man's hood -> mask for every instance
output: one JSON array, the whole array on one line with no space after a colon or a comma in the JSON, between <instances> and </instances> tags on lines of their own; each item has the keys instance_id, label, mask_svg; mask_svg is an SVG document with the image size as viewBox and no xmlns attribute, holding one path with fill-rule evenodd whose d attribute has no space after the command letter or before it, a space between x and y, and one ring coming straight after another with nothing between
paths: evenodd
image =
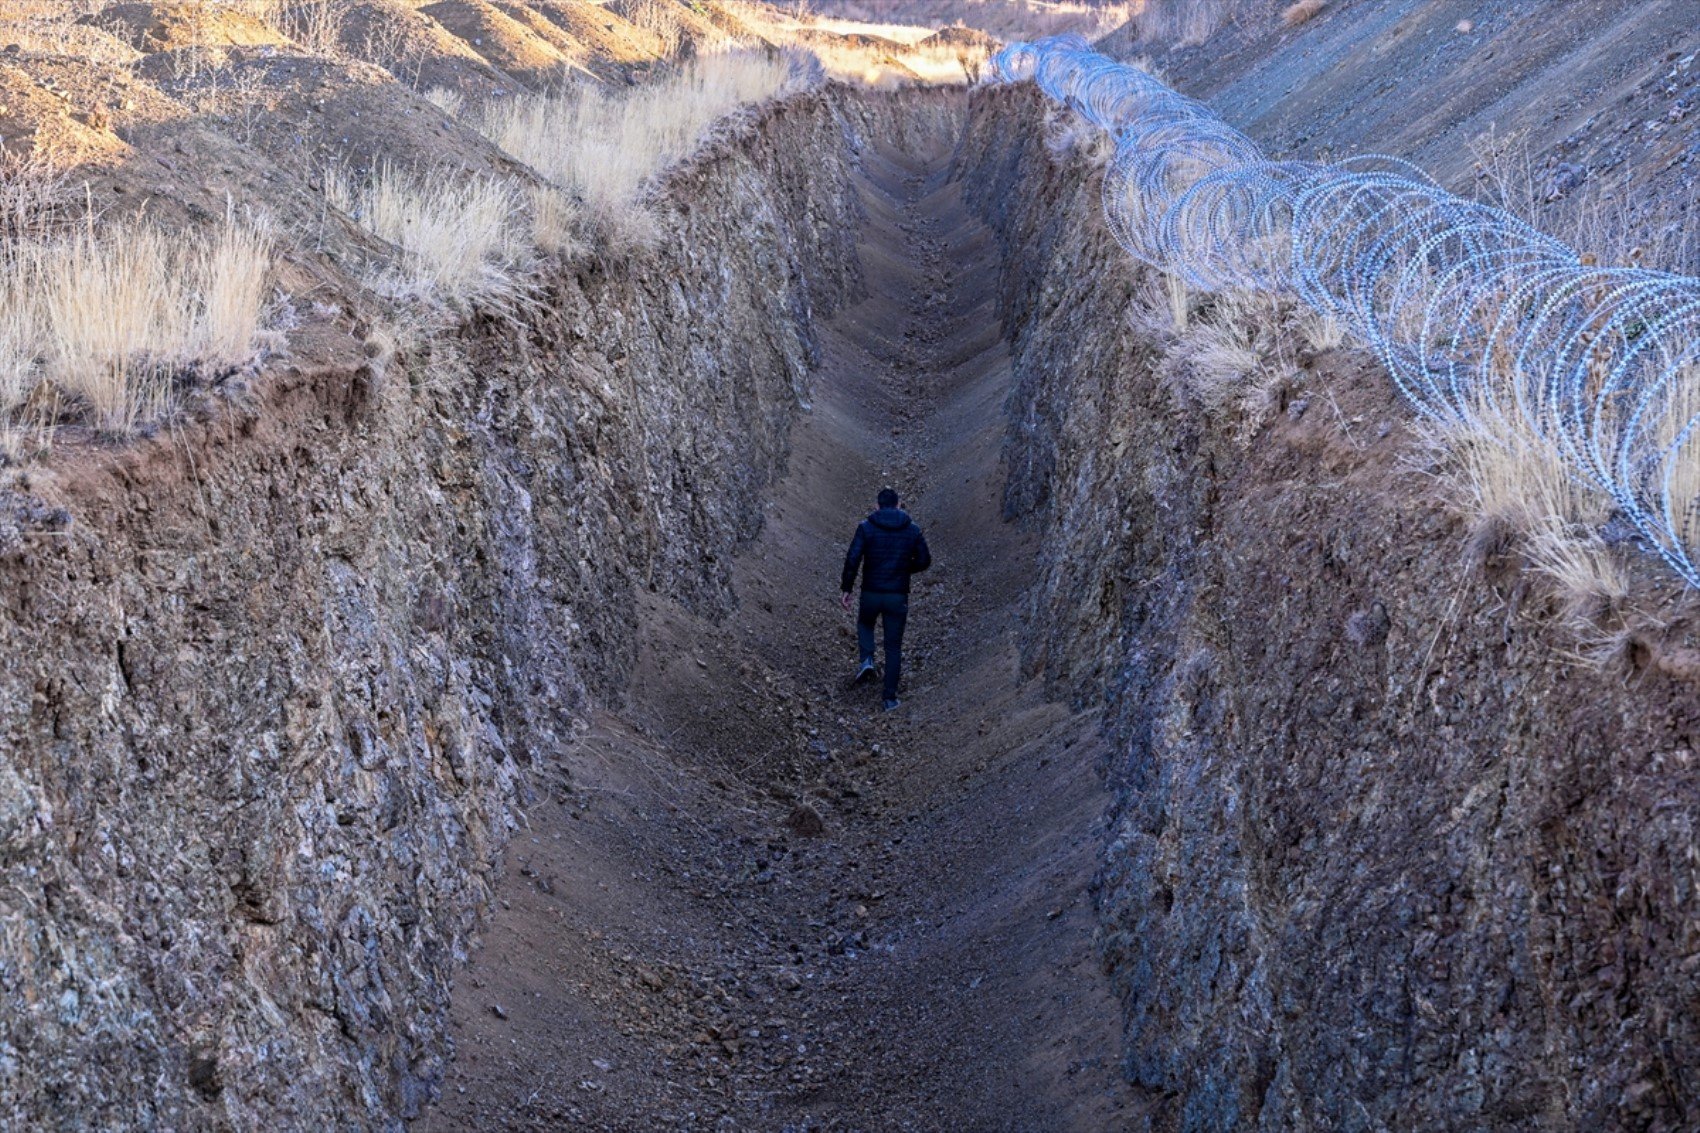
<instances>
[{"instance_id":1,"label":"man's hood","mask_svg":"<svg viewBox=\"0 0 1700 1133\"><path fill-rule=\"evenodd\" d=\"M890 530L901 530L910 525L911 519L907 512L899 508L879 508L868 517L870 522L879 527Z\"/></svg>"}]
</instances>

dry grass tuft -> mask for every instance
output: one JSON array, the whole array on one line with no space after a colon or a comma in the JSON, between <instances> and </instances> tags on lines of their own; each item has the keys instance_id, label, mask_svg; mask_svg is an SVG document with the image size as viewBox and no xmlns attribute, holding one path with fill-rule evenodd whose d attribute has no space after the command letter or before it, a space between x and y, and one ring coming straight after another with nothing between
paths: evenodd
<instances>
[{"instance_id":1,"label":"dry grass tuft","mask_svg":"<svg viewBox=\"0 0 1700 1133\"><path fill-rule=\"evenodd\" d=\"M465 108L465 97L459 92L445 87L433 87L423 93L422 97L452 119L461 116Z\"/></svg>"},{"instance_id":2,"label":"dry grass tuft","mask_svg":"<svg viewBox=\"0 0 1700 1133\"><path fill-rule=\"evenodd\" d=\"M1285 396L1298 384L1293 345L1290 341L1290 321L1280 299L1248 291L1211 294L1168 343L1160 370L1166 380L1187 392L1212 415L1220 417L1242 443L1249 442L1273 413L1280 411Z\"/></svg>"},{"instance_id":3,"label":"dry grass tuft","mask_svg":"<svg viewBox=\"0 0 1700 1133\"><path fill-rule=\"evenodd\" d=\"M533 187L530 196L530 214L533 242L540 251L567 259L577 258L590 250L584 237L585 221L582 206L564 191L547 185Z\"/></svg>"},{"instance_id":4,"label":"dry grass tuft","mask_svg":"<svg viewBox=\"0 0 1700 1133\"><path fill-rule=\"evenodd\" d=\"M1321 13L1327 7L1327 0L1298 0L1282 10L1280 18L1283 25L1290 28L1302 25Z\"/></svg>"},{"instance_id":5,"label":"dry grass tuft","mask_svg":"<svg viewBox=\"0 0 1700 1133\"><path fill-rule=\"evenodd\" d=\"M915 41L935 29L955 25L981 29L1007 42L1040 39L1059 34L1081 34L1092 40L1114 31L1146 9L1151 0L831 0L830 5L814 5L805 0L788 0L780 5L738 4L739 9L754 10L748 20L760 24L779 8L786 22L843 34L867 34L900 41ZM824 13L811 10L817 7L827 9Z\"/></svg>"},{"instance_id":6,"label":"dry grass tuft","mask_svg":"<svg viewBox=\"0 0 1700 1133\"><path fill-rule=\"evenodd\" d=\"M1610 499L1577 479L1559 449L1533 431L1519 415L1483 404L1468 422L1421 421L1419 434L1437 456L1462 511L1477 518L1473 546L1479 551L1513 541L1531 568L1553 582L1564 615L1583 639L1594 635L1602 617L1629 596L1626 566L1597 533L1610 514Z\"/></svg>"},{"instance_id":7,"label":"dry grass tuft","mask_svg":"<svg viewBox=\"0 0 1700 1133\"><path fill-rule=\"evenodd\" d=\"M1153 271L1139 272L1126 314L1131 330L1156 349L1155 369L1160 381L1184 402L1196 405L1217 421L1225 433L1244 445L1252 442L1272 416L1286 407L1288 397L1304 383L1297 366L1292 316L1285 300L1259 293L1235 292L1193 295L1180 279Z\"/></svg>"},{"instance_id":8,"label":"dry grass tuft","mask_svg":"<svg viewBox=\"0 0 1700 1133\"><path fill-rule=\"evenodd\" d=\"M1254 347L1252 327L1246 322L1235 318L1219 321L1201 322L1186 335L1181 344L1189 388L1209 410L1220 412L1236 400L1246 385L1262 367L1262 357Z\"/></svg>"},{"instance_id":9,"label":"dry grass tuft","mask_svg":"<svg viewBox=\"0 0 1700 1133\"><path fill-rule=\"evenodd\" d=\"M1581 166L1537 160L1529 140L1522 135L1489 133L1471 143L1478 195L1583 253L1585 263L1609 266L1635 266L1686 274L1700 273L1700 227L1680 197L1649 195L1632 183L1632 170L1619 171L1616 175L1598 175Z\"/></svg>"},{"instance_id":10,"label":"dry grass tuft","mask_svg":"<svg viewBox=\"0 0 1700 1133\"><path fill-rule=\"evenodd\" d=\"M907 85L955 85L977 81L989 56L988 51L951 46L931 46L911 48L900 53L889 53L856 46L821 45L809 44L807 50L816 57L829 78L875 89L890 89Z\"/></svg>"},{"instance_id":11,"label":"dry grass tuft","mask_svg":"<svg viewBox=\"0 0 1700 1133\"><path fill-rule=\"evenodd\" d=\"M650 33L655 39L654 48L661 57L670 59L677 57L690 37L685 22L686 10L672 0L640 0L624 11L624 18L631 24Z\"/></svg>"},{"instance_id":12,"label":"dry grass tuft","mask_svg":"<svg viewBox=\"0 0 1700 1133\"><path fill-rule=\"evenodd\" d=\"M1047 148L1054 154L1061 156L1076 156L1095 168L1107 168L1116 152L1114 135L1100 128L1070 108L1051 105L1046 111L1043 134Z\"/></svg>"},{"instance_id":13,"label":"dry grass tuft","mask_svg":"<svg viewBox=\"0 0 1700 1133\"><path fill-rule=\"evenodd\" d=\"M1136 20L1135 27L1140 41L1162 43L1178 47L1200 46L1234 18L1235 12L1231 0L1147 0Z\"/></svg>"},{"instance_id":14,"label":"dry grass tuft","mask_svg":"<svg viewBox=\"0 0 1700 1133\"><path fill-rule=\"evenodd\" d=\"M10 408L36 398L42 385L84 407L93 423L106 431L126 432L163 412L174 383L185 375L213 376L252 363L258 352L262 306L272 263L272 242L264 231L227 221L212 234L188 239L148 225L85 226L66 234L12 241L0 249L4 269L0 295L0 394Z\"/></svg>"},{"instance_id":15,"label":"dry grass tuft","mask_svg":"<svg viewBox=\"0 0 1700 1133\"><path fill-rule=\"evenodd\" d=\"M521 289L517 273L525 252L516 236L520 207L508 183L480 177L448 177L407 172L383 165L363 184L355 184L346 174L327 177L327 191L333 204L349 213L367 230L402 249L401 270L373 275L367 282L376 290L393 298L428 301L500 303L517 296Z\"/></svg>"},{"instance_id":16,"label":"dry grass tuft","mask_svg":"<svg viewBox=\"0 0 1700 1133\"><path fill-rule=\"evenodd\" d=\"M1307 305L1301 307L1295 315L1295 328L1302 343L1315 353L1321 354L1340 349L1346 342L1345 329L1339 321L1330 315L1317 311Z\"/></svg>"},{"instance_id":17,"label":"dry grass tuft","mask_svg":"<svg viewBox=\"0 0 1700 1133\"><path fill-rule=\"evenodd\" d=\"M793 77L789 62L765 53L736 51L696 58L675 76L617 97L596 90L517 96L489 107L475 124L493 142L555 184L576 193L595 207L621 206L635 198L646 180L666 165L693 151L706 130L733 110L783 94Z\"/></svg>"}]
</instances>

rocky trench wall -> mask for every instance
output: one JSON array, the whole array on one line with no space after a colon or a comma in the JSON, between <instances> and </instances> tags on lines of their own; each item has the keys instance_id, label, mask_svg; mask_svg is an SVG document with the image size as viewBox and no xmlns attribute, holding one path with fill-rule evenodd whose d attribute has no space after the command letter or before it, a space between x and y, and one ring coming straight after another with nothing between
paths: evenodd
<instances>
[{"instance_id":1,"label":"rocky trench wall","mask_svg":"<svg viewBox=\"0 0 1700 1133\"><path fill-rule=\"evenodd\" d=\"M475 319L416 358L274 375L256 405L117 453L65 453L51 470L30 476L0 514L0 1126L7 1129L394 1128L421 1108L440 1077L450 976L476 928L499 853L530 799L566 774L551 758L596 698L616 697L634 654L635 595L647 587L711 612L728 606L728 556L761 525L760 493L785 463L788 428L806 397L817 319L860 293L854 159L873 110L829 89L748 114L669 179L660 198L669 236L654 254L587 257L551 274L535 308L518 320Z\"/></svg>"},{"instance_id":2,"label":"rocky trench wall","mask_svg":"<svg viewBox=\"0 0 1700 1133\"><path fill-rule=\"evenodd\" d=\"M1549 586L1519 566L1514 548L1471 561L1468 532L1417 468L1405 413L1374 366L1335 356L1305 359L1307 387L1249 438L1204 412L1163 378L1162 349L1129 313L1148 283L1103 227L1097 165L1044 128L1048 108L1031 85L978 92L958 162L967 197L1003 241L1002 314L1014 347L1005 510L1037 532L1043 564L1025 608L1028 665L1061 696L1104 705L1118 755L1108 768L1119 801L1096 890L1104 961L1125 1006L1125 1070L1151 1097L1154 1129L1682 1129L1700 1122L1700 920L1697 908L1700 715L1689 601L1676 601L1666 629L1629 647L1625 667L1602 670L1568 661Z\"/></svg>"}]
</instances>

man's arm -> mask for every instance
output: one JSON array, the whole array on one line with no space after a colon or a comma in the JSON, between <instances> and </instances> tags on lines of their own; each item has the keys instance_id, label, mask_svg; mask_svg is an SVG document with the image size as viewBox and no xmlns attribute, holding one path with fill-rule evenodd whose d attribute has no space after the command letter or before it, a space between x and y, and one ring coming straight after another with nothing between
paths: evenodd
<instances>
[{"instance_id":1,"label":"man's arm","mask_svg":"<svg viewBox=\"0 0 1700 1133\"><path fill-rule=\"evenodd\" d=\"M915 545L912 550L909 571L912 574L924 572L931 566L932 562L931 554L923 533L917 527L917 537Z\"/></svg>"},{"instance_id":2,"label":"man's arm","mask_svg":"<svg viewBox=\"0 0 1700 1133\"><path fill-rule=\"evenodd\" d=\"M856 578L864 555L865 543L863 526L859 524L847 553L841 576L841 590L847 595L854 591Z\"/></svg>"}]
</instances>

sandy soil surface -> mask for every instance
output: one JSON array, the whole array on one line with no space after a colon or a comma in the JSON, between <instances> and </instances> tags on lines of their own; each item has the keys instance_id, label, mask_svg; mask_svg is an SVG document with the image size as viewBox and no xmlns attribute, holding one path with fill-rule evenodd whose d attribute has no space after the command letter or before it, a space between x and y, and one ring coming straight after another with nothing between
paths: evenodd
<instances>
[{"instance_id":1,"label":"sandy soil surface","mask_svg":"<svg viewBox=\"0 0 1700 1133\"><path fill-rule=\"evenodd\" d=\"M865 249L871 297L839 318L827 339L812 415L798 431L790 470L736 571L741 608L726 624L707 624L656 595L646 614L644 660L627 708L602 716L574 746L553 756L552 784L511 846L497 912L482 949L457 980L454 1029L457 1052L440 1105L413 1127L425 1133L475 1129L1002 1130L1123 1129L1139 1109L1119 1073L1119 1015L1094 948L1090 883L1107 803L1097 768L1103 753L1095 718L1046 701L1017 671L1012 610L1031 573L1032 547L999 517L1001 413L1009 363L990 295L991 238L960 206L944 141L923 156L869 152ZM848 686L855 657L851 621L836 607L838 565L854 524L884 482L900 486L938 560L913 598L904 707L883 715L875 688Z\"/></svg>"}]
</instances>

